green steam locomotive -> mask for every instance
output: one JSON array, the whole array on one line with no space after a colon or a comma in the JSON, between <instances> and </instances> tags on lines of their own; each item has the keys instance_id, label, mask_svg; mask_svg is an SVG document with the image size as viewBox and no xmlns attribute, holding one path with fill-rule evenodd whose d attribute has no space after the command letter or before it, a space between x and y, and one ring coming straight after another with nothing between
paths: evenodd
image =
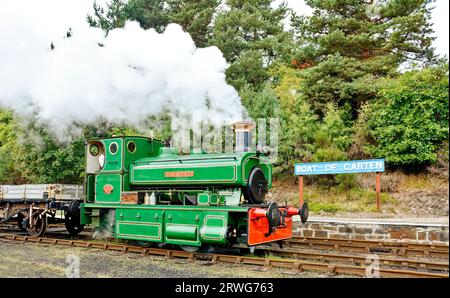
<instances>
[{"instance_id":1,"label":"green steam locomotive","mask_svg":"<svg viewBox=\"0 0 450 298\"><path fill-rule=\"evenodd\" d=\"M155 139L142 137L115 137L89 140L86 144L86 193L84 201L73 211L80 223L71 225L73 234L81 231L84 225L91 225L99 231L107 231L111 237L141 241L147 243L163 243L179 245L185 249L196 249L206 244L230 246L236 244L250 246L292 238L292 216L299 214L302 221L306 222L308 215L308 208L305 203L300 209L265 202L266 195L272 184L272 167L266 152L251 151L251 134L254 124L247 122L235 123L236 143L235 152L224 154L193 153L181 156L176 148L172 148Z\"/></svg>"}]
</instances>

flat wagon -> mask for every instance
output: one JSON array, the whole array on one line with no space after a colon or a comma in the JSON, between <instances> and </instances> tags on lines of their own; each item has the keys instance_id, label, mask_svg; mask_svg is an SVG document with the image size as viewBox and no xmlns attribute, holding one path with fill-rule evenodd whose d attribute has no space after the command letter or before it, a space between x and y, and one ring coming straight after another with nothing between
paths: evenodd
<instances>
[{"instance_id":1,"label":"flat wagon","mask_svg":"<svg viewBox=\"0 0 450 298\"><path fill-rule=\"evenodd\" d=\"M45 233L49 223L64 223L70 234L77 234L84 228L79 223L79 207L84 199L84 193L83 186L77 185L51 184L27 184L25 185L0 185L0 223L11 222L16 222L19 228L33 236L41 236Z\"/></svg>"}]
</instances>

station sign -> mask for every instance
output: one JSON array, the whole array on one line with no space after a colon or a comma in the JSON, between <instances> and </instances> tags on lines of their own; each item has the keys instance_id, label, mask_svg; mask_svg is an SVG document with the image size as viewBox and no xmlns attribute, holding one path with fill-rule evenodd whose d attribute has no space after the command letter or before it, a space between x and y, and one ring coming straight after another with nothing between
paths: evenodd
<instances>
[{"instance_id":1,"label":"station sign","mask_svg":"<svg viewBox=\"0 0 450 298\"><path fill-rule=\"evenodd\" d=\"M340 174L360 173L375 172L385 172L385 159L374 159L372 160L365 160L343 161L326 162L306 163L299 163L294 165L294 169L295 175L301 176L306 175Z\"/></svg>"}]
</instances>

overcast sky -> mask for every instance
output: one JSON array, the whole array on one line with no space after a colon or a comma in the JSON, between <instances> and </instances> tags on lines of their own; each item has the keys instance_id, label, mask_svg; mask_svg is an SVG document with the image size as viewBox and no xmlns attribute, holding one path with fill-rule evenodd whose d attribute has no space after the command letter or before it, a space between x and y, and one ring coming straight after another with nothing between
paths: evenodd
<instances>
[{"instance_id":1,"label":"overcast sky","mask_svg":"<svg viewBox=\"0 0 450 298\"><path fill-rule=\"evenodd\" d=\"M17 8L20 7L20 11L21 17L29 17L36 20L36 28L42 28L41 34L51 36L60 36L62 31L59 27L66 27L70 26L74 27L81 22L85 22L87 12L92 13L92 4L93 0L50 0L28 1L18 1L0 0L0 7L5 13L8 12L13 17L19 13ZM437 38L434 44L439 54L445 54L449 58L449 0L437 0L434 5L437 7L433 10L432 21L434 25L435 34ZM305 14L311 13L311 9L305 4L303 0L287 0L289 7L300 13ZM97 2L102 3L108 2L110 0L97 0ZM283 0L277 0L276 3L279 3ZM15 28L9 28L11 31Z\"/></svg>"},{"instance_id":2,"label":"overcast sky","mask_svg":"<svg viewBox=\"0 0 450 298\"><path fill-rule=\"evenodd\" d=\"M436 7L433 11L432 16L433 27L437 38L434 43L437 53L449 57L449 0L438 0L432 5ZM285 0L288 2L288 6L299 13L304 14L311 14L311 9L307 6L303 0ZM280 3L284 0L277 0L276 3Z\"/></svg>"}]
</instances>

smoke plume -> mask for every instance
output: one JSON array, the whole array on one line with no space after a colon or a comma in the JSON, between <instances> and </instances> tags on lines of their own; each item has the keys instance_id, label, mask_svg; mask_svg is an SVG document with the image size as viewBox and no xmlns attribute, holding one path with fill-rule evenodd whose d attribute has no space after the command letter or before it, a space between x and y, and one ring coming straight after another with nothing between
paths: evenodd
<instances>
[{"instance_id":1,"label":"smoke plume","mask_svg":"<svg viewBox=\"0 0 450 298\"><path fill-rule=\"evenodd\" d=\"M156 115L167 109L173 118L187 118L194 111L199 112L214 123L230 122L242 119L243 108L236 90L225 82L226 61L217 47L197 48L189 34L178 25L171 23L161 35L152 29L142 30L137 22L127 22L124 28L112 30L106 37L101 29L88 27L85 11L76 6L90 7L91 1L9 1L0 10L0 107L6 107L27 118L31 117L40 124L45 125L59 139L64 138L74 123L81 125L87 124L94 125L99 121L142 127L143 121L150 115ZM78 8L79 14L73 13Z\"/></svg>"}]
</instances>

